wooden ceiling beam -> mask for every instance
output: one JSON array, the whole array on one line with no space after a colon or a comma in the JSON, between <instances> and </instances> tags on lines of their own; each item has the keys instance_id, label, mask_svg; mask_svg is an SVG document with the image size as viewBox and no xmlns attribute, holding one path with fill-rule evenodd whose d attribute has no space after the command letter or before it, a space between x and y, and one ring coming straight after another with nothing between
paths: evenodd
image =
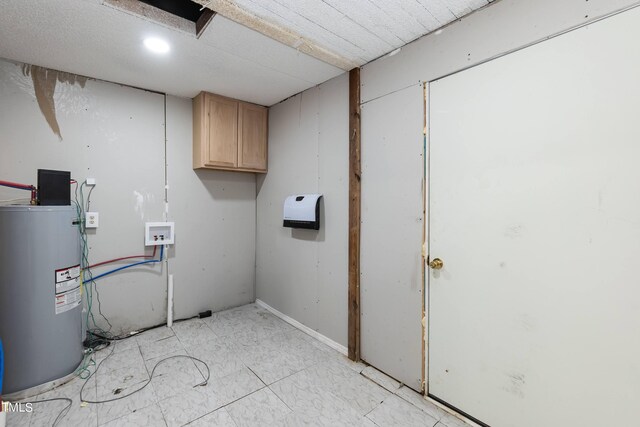
<instances>
[{"instance_id":1,"label":"wooden ceiling beam","mask_svg":"<svg viewBox=\"0 0 640 427\"><path fill-rule=\"evenodd\" d=\"M224 17L264 35L279 42L326 63L346 71L348 71L361 65L351 60L340 55L312 41L307 39L300 34L290 29L268 21L239 6L235 2L228 0L192 0L195 2L214 11Z\"/></svg>"}]
</instances>

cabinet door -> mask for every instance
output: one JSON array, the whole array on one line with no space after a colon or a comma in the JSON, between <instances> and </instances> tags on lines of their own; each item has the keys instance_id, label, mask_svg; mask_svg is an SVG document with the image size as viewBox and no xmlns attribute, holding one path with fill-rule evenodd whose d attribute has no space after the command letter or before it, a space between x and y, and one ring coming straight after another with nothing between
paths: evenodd
<instances>
[{"instance_id":1,"label":"cabinet door","mask_svg":"<svg viewBox=\"0 0 640 427\"><path fill-rule=\"evenodd\" d=\"M207 166L237 167L238 137L238 102L224 98L209 95L207 98L208 132L207 138L208 144L208 157L206 163Z\"/></svg>"},{"instance_id":2,"label":"cabinet door","mask_svg":"<svg viewBox=\"0 0 640 427\"><path fill-rule=\"evenodd\" d=\"M267 165L267 109L253 104L239 103L239 143L237 156L238 158L238 167L263 171L266 171Z\"/></svg>"}]
</instances>

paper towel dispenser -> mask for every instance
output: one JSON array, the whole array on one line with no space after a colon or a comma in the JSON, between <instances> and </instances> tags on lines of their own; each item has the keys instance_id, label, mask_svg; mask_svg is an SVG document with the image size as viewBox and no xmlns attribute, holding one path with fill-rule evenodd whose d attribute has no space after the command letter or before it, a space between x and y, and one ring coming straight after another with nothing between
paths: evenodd
<instances>
[{"instance_id":1,"label":"paper towel dispenser","mask_svg":"<svg viewBox=\"0 0 640 427\"><path fill-rule=\"evenodd\" d=\"M320 226L320 202L321 194L304 194L300 195L293 195L286 198L284 205L284 216L283 227L310 229L319 230Z\"/></svg>"}]
</instances>

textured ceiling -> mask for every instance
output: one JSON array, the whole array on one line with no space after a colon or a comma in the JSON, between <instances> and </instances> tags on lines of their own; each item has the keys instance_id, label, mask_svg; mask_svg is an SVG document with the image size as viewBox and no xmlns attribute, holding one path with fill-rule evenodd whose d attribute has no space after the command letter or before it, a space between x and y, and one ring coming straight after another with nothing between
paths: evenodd
<instances>
[{"instance_id":1,"label":"textured ceiling","mask_svg":"<svg viewBox=\"0 0 640 427\"><path fill-rule=\"evenodd\" d=\"M268 0L226 0L222 2L211 0L193 0L203 4L232 3L260 18L291 30L303 37L345 58L358 65L362 65L374 59L392 51L471 12L492 2L494 0Z\"/></svg>"},{"instance_id":2,"label":"textured ceiling","mask_svg":"<svg viewBox=\"0 0 640 427\"><path fill-rule=\"evenodd\" d=\"M150 19L116 9L118 4L132 0L3 0L0 16L0 57L179 96L191 97L204 90L264 105L270 105L340 74L343 70L314 58L217 14L199 39L185 30L184 23L161 25ZM224 0L229 4L246 11L248 15L270 23L304 39L355 64L363 64L486 4L485 0ZM141 41L148 36L162 37L171 44L171 52L164 56L155 55L145 50Z\"/></svg>"},{"instance_id":3,"label":"textured ceiling","mask_svg":"<svg viewBox=\"0 0 640 427\"><path fill-rule=\"evenodd\" d=\"M194 97L201 89L265 105L271 105L289 96L339 75L342 71L281 44L220 16L216 16L199 40L190 34L160 25L102 4L96 0L3 0L0 15L0 57L180 96ZM141 41L148 36L162 37L171 44L171 52L164 56L155 55L145 50Z\"/></svg>"}]
</instances>

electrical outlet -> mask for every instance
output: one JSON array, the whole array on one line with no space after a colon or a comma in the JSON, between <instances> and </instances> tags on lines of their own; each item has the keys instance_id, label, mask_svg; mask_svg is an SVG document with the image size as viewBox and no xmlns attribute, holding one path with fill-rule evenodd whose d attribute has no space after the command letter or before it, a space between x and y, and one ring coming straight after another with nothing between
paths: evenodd
<instances>
[{"instance_id":1,"label":"electrical outlet","mask_svg":"<svg viewBox=\"0 0 640 427\"><path fill-rule=\"evenodd\" d=\"M96 184L96 179L94 178L86 178L86 185L89 186L95 186Z\"/></svg>"},{"instance_id":2,"label":"electrical outlet","mask_svg":"<svg viewBox=\"0 0 640 427\"><path fill-rule=\"evenodd\" d=\"M85 221L86 219L85 226L87 228L98 228L99 224L99 213L97 212L86 212Z\"/></svg>"}]
</instances>

